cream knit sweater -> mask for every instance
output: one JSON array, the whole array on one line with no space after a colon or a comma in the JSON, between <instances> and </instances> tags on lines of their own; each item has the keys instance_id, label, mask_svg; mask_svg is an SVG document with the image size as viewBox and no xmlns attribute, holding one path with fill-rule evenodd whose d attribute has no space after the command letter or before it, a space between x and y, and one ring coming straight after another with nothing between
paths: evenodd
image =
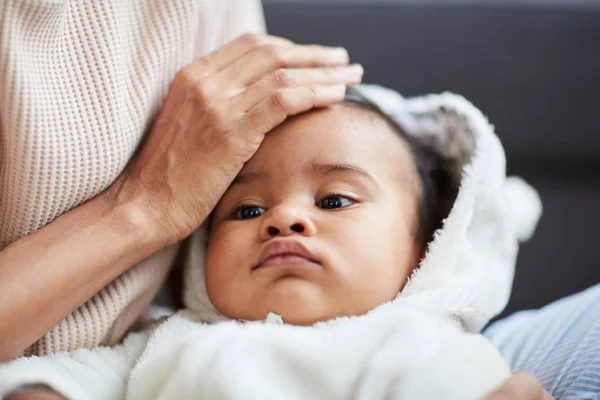
<instances>
[{"instance_id":1,"label":"cream knit sweater","mask_svg":"<svg viewBox=\"0 0 600 400\"><path fill-rule=\"evenodd\" d=\"M100 193L112 183L123 169L149 127L175 73L184 65L244 32L265 30L260 0L0 0L0 251L9 244L41 228L62 214ZM174 258L176 249L172 247L163 250L131 269L74 312L27 350L25 354L40 354L115 343L152 300Z\"/></svg>"}]
</instances>

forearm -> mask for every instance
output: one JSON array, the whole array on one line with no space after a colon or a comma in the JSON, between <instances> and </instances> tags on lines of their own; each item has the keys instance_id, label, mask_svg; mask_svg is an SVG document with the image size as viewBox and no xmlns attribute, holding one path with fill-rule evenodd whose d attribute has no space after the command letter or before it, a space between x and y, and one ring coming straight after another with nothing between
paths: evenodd
<instances>
[{"instance_id":1,"label":"forearm","mask_svg":"<svg viewBox=\"0 0 600 400\"><path fill-rule=\"evenodd\" d=\"M42 229L15 242L0 252L0 346L0 361L10 360L37 340L60 321L126 270L159 249L164 244L146 220L142 208L130 202L117 204L107 196L102 195L66 213Z\"/></svg>"}]
</instances>

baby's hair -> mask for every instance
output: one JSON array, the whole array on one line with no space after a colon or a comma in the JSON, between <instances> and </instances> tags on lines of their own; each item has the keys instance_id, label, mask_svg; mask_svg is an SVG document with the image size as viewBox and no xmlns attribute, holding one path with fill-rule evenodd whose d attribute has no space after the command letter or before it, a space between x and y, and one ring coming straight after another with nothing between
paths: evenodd
<instances>
[{"instance_id":1,"label":"baby's hair","mask_svg":"<svg viewBox=\"0 0 600 400\"><path fill-rule=\"evenodd\" d=\"M344 105L356 107L372 112L385 119L404 141L408 145L419 180L418 226L416 238L418 245L424 250L432 240L436 231L441 228L444 220L448 215L457 196L460 180L460 172L456 173L456 159L449 157L426 140L419 140L416 136L408 135L392 117L386 114L374 103L357 91L349 88L343 103Z\"/></svg>"}]
</instances>

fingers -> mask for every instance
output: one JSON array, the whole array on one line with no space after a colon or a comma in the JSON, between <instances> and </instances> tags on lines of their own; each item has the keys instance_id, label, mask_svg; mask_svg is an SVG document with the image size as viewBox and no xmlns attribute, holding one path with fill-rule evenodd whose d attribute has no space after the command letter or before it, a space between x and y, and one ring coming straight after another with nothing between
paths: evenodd
<instances>
[{"instance_id":1,"label":"fingers","mask_svg":"<svg viewBox=\"0 0 600 400\"><path fill-rule=\"evenodd\" d=\"M293 42L283 38L268 35L252 34L245 34L231 41L203 57L197 59L184 67L177 73L170 86L168 95L164 102L166 105L161 111L161 115L170 115L182 105L192 87L202 81L204 81L202 91L206 92L209 87L216 87L214 80L206 79L219 71L248 52L259 47L269 45L276 45L281 47L293 45ZM225 93L231 86L231 82L224 82L225 85L218 88Z\"/></svg>"},{"instance_id":2,"label":"fingers","mask_svg":"<svg viewBox=\"0 0 600 400\"><path fill-rule=\"evenodd\" d=\"M220 48L186 66L178 72L171 86L158 118L159 121L172 115L184 105L193 96L199 109L237 96L251 84L261 79L266 75L282 68L332 67L346 65L349 59L347 51L342 48L331 48L315 45L298 46L286 39L266 35L246 34L232 41ZM266 95L264 90L256 90L245 98L247 106L244 111L259 102ZM327 71L316 72L313 78L322 83L332 82L336 79L327 79ZM308 71L303 71L290 78L307 82ZM343 78L337 82L355 81L356 79ZM279 81L284 73L279 73ZM330 72L330 78L335 74Z\"/></svg>"},{"instance_id":3,"label":"fingers","mask_svg":"<svg viewBox=\"0 0 600 400\"><path fill-rule=\"evenodd\" d=\"M348 86L358 84L362 80L363 72L362 66L357 64L349 66L328 68L280 69L271 74L267 75L231 100L231 109L235 110L248 111L262 100L280 89L299 87L309 87L333 85L342 83Z\"/></svg>"},{"instance_id":4,"label":"fingers","mask_svg":"<svg viewBox=\"0 0 600 400\"><path fill-rule=\"evenodd\" d=\"M269 35L253 34L249 33L236 38L203 57L197 59L183 68L178 75L182 75L186 81L196 81L216 73L247 53L264 46L274 46L283 47L293 45L293 41L278 37Z\"/></svg>"},{"instance_id":5,"label":"fingers","mask_svg":"<svg viewBox=\"0 0 600 400\"><path fill-rule=\"evenodd\" d=\"M485 400L549 400L553 399L551 395L543 389L538 380L531 374L521 372L513 375L499 388L489 395Z\"/></svg>"},{"instance_id":6,"label":"fingers","mask_svg":"<svg viewBox=\"0 0 600 400\"><path fill-rule=\"evenodd\" d=\"M247 127L247 131L263 135L268 132L281 123L289 116L295 115L313 108L326 106L339 102L344 98L346 87L343 83L334 85L319 85L312 87L303 86L303 87L279 89L263 99L246 113L242 119L242 126ZM262 142L262 136L256 139Z\"/></svg>"},{"instance_id":7,"label":"fingers","mask_svg":"<svg viewBox=\"0 0 600 400\"><path fill-rule=\"evenodd\" d=\"M237 82L239 86L245 87L249 86L268 74L280 69L291 68L330 67L347 65L349 61L348 52L343 48L331 48L315 45L297 45L291 46L265 45L250 51L220 71L216 78L218 82Z\"/></svg>"},{"instance_id":8,"label":"fingers","mask_svg":"<svg viewBox=\"0 0 600 400\"><path fill-rule=\"evenodd\" d=\"M207 63L211 66L212 72L218 72L242 56L256 49L266 46L277 46L282 47L295 45L292 41L287 39L271 35L253 34L245 34L229 42L230 44L220 48L205 57Z\"/></svg>"}]
</instances>

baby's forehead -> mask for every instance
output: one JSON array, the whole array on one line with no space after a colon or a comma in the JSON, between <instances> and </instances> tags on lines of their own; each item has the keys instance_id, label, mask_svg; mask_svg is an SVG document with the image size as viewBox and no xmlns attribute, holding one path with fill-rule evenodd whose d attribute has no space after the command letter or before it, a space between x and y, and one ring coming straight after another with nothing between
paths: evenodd
<instances>
[{"instance_id":1,"label":"baby's forehead","mask_svg":"<svg viewBox=\"0 0 600 400\"><path fill-rule=\"evenodd\" d=\"M342 104L305 113L288 120L268 134L256 154L245 166L241 173L283 176L299 175L311 165L352 165L366 170L377 179L400 181L405 181L407 177L413 182L414 163L410 148L397 130L383 117L373 111L353 105Z\"/></svg>"},{"instance_id":2,"label":"baby's forehead","mask_svg":"<svg viewBox=\"0 0 600 400\"><path fill-rule=\"evenodd\" d=\"M370 156L394 155L402 157L410 156L410 150L408 145L397 130L381 115L375 111L349 104L340 104L326 108L314 110L292 118L285 122L268 134L260 150L271 157L282 152L298 155L323 155L323 153L345 157Z\"/></svg>"}]
</instances>

